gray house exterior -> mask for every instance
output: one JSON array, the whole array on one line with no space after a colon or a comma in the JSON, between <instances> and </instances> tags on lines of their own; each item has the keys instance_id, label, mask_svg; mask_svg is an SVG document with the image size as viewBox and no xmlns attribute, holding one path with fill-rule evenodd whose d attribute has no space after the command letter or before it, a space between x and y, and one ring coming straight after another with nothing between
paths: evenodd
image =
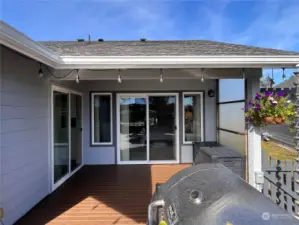
<instances>
[{"instance_id":1,"label":"gray house exterior","mask_svg":"<svg viewBox=\"0 0 299 225\"><path fill-rule=\"evenodd\" d=\"M295 68L299 63L299 53L206 41L174 41L90 42L48 42L38 43L1 21L1 62L0 85L1 127L0 138L1 144L0 163L0 207L4 208L4 216L3 220L6 225L14 223L45 197L51 193L85 165L142 164L168 164L193 163L192 141L217 141L231 145L227 137L219 135L219 107L218 103L219 81L223 79L237 79L244 84L243 99L240 104L253 97L259 90L259 81L264 67L286 67ZM244 146L238 150L247 158L247 181L256 188L261 189L255 179L255 174L261 170L260 132L253 128L245 130L244 120L233 134L244 132ZM188 129L190 117L194 120L191 133ZM169 156L161 155L161 149L169 149ZM192 112L186 110L186 105L192 105ZM164 122L171 130L163 131ZM209 97L209 90L217 94ZM100 119L104 112L107 119ZM99 108L107 103L109 107ZM235 102L234 99L222 102ZM195 107L195 98L199 103ZM227 119L232 117L227 113ZM144 120L139 119L144 116Z\"/></svg>"}]
</instances>

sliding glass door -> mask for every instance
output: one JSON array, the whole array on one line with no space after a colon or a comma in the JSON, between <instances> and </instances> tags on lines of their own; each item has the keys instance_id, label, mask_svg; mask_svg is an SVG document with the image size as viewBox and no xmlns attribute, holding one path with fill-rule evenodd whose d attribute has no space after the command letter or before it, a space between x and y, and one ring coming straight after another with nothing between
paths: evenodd
<instances>
[{"instance_id":1,"label":"sliding glass door","mask_svg":"<svg viewBox=\"0 0 299 225\"><path fill-rule=\"evenodd\" d=\"M61 184L75 172L82 164L82 96L67 89L62 88L53 86L52 97L52 133L53 137L52 150L52 168L53 190Z\"/></svg>"},{"instance_id":2,"label":"sliding glass door","mask_svg":"<svg viewBox=\"0 0 299 225\"><path fill-rule=\"evenodd\" d=\"M176 144L177 136L176 131L177 127L176 122L177 115L176 114L176 108L177 100L175 96L149 96L149 134L150 146L149 150L150 154L149 156L150 161L159 161L176 160L177 145Z\"/></svg>"},{"instance_id":3,"label":"sliding glass door","mask_svg":"<svg viewBox=\"0 0 299 225\"><path fill-rule=\"evenodd\" d=\"M53 129L54 137L54 166L53 170L54 176L54 184L67 174L69 173L69 97L68 93L53 91L53 119L54 131Z\"/></svg>"},{"instance_id":4,"label":"sliding glass door","mask_svg":"<svg viewBox=\"0 0 299 225\"><path fill-rule=\"evenodd\" d=\"M117 112L118 122L118 164L135 164L158 163L172 163L178 161L178 132L177 128L178 124L177 117L178 115L177 94L161 94L117 94L118 106Z\"/></svg>"},{"instance_id":5,"label":"sliding glass door","mask_svg":"<svg viewBox=\"0 0 299 225\"><path fill-rule=\"evenodd\" d=\"M147 110L147 97L140 95L127 95L125 96L120 96L119 101L119 141L120 160L124 162L125 161L129 161L142 162L147 160Z\"/></svg>"},{"instance_id":6,"label":"sliding glass door","mask_svg":"<svg viewBox=\"0 0 299 225\"><path fill-rule=\"evenodd\" d=\"M71 110L70 109L71 119L70 125L71 129L71 172L72 172L79 167L82 163L82 98L80 95L74 94L70 94L71 98L70 106Z\"/></svg>"}]
</instances>

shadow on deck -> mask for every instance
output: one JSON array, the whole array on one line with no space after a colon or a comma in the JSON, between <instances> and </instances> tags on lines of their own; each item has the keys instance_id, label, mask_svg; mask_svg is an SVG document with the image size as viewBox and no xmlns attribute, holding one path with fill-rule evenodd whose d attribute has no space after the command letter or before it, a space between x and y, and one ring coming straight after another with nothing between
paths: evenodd
<instances>
[{"instance_id":1,"label":"shadow on deck","mask_svg":"<svg viewBox=\"0 0 299 225\"><path fill-rule=\"evenodd\" d=\"M35 207L16 223L17 225L26 224L84 224L91 225L95 224L99 225L126 224L146 224L147 218L147 207L150 200L155 189L155 184L164 182L177 172L189 166L190 165L140 165L108 166L85 166L64 184Z\"/></svg>"}]
</instances>

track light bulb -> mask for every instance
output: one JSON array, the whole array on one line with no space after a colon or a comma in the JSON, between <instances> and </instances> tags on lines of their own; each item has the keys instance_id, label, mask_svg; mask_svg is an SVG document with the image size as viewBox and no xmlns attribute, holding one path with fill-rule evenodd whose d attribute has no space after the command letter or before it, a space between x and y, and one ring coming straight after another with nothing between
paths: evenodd
<instances>
[{"instance_id":1,"label":"track light bulb","mask_svg":"<svg viewBox=\"0 0 299 225\"><path fill-rule=\"evenodd\" d=\"M163 83L163 69L160 69L160 83Z\"/></svg>"},{"instance_id":2,"label":"track light bulb","mask_svg":"<svg viewBox=\"0 0 299 225\"><path fill-rule=\"evenodd\" d=\"M161 73L160 78L160 82L163 83L163 75Z\"/></svg>"},{"instance_id":3,"label":"track light bulb","mask_svg":"<svg viewBox=\"0 0 299 225\"><path fill-rule=\"evenodd\" d=\"M120 75L118 75L118 83L122 83L122 80Z\"/></svg>"},{"instance_id":4,"label":"track light bulb","mask_svg":"<svg viewBox=\"0 0 299 225\"><path fill-rule=\"evenodd\" d=\"M78 84L80 82L79 73L78 69L77 72L76 83Z\"/></svg>"},{"instance_id":5,"label":"track light bulb","mask_svg":"<svg viewBox=\"0 0 299 225\"><path fill-rule=\"evenodd\" d=\"M285 72L285 68L283 68L283 72L282 77L283 81L286 81L286 76L284 70Z\"/></svg>"},{"instance_id":6,"label":"track light bulb","mask_svg":"<svg viewBox=\"0 0 299 225\"><path fill-rule=\"evenodd\" d=\"M39 76L41 79L44 75L42 68L42 64L40 62L40 68L38 74L39 72Z\"/></svg>"},{"instance_id":7,"label":"track light bulb","mask_svg":"<svg viewBox=\"0 0 299 225\"><path fill-rule=\"evenodd\" d=\"M202 69L202 73L201 82L204 82L204 69Z\"/></svg>"},{"instance_id":8,"label":"track light bulb","mask_svg":"<svg viewBox=\"0 0 299 225\"><path fill-rule=\"evenodd\" d=\"M43 71L42 69L39 69L39 77L42 78L44 76Z\"/></svg>"}]
</instances>

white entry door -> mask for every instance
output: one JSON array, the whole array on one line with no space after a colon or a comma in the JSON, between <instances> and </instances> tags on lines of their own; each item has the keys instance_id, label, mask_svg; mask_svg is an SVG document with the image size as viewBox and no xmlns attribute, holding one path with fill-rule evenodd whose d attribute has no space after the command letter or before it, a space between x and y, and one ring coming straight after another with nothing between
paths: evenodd
<instances>
[{"instance_id":1,"label":"white entry door","mask_svg":"<svg viewBox=\"0 0 299 225\"><path fill-rule=\"evenodd\" d=\"M178 94L161 93L159 94L138 94L117 94L117 132L118 136L117 153L117 158L118 164L140 164L173 163L178 163L179 159L178 118Z\"/></svg>"}]
</instances>

